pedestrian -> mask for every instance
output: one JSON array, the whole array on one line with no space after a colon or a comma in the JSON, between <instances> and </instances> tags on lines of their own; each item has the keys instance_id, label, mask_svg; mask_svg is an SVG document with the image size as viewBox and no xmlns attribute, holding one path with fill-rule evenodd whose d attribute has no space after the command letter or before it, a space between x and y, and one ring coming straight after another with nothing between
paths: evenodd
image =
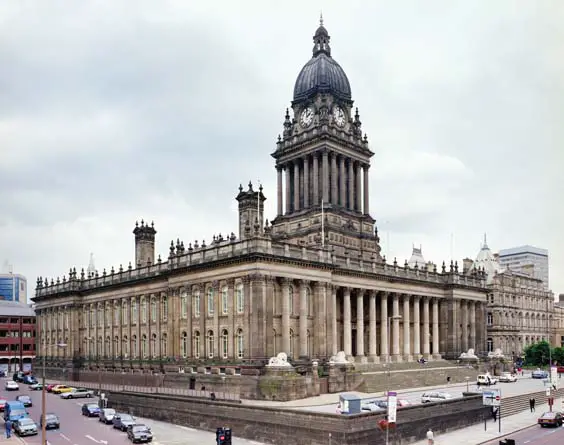
<instances>
[{"instance_id":1,"label":"pedestrian","mask_svg":"<svg viewBox=\"0 0 564 445\"><path fill-rule=\"evenodd\" d=\"M497 420L498 414L498 409L496 408L492 408L492 417L494 422L498 421Z\"/></svg>"},{"instance_id":2,"label":"pedestrian","mask_svg":"<svg viewBox=\"0 0 564 445\"><path fill-rule=\"evenodd\" d=\"M429 430L427 432L427 437L428 445L434 445L434 434L430 427Z\"/></svg>"},{"instance_id":3,"label":"pedestrian","mask_svg":"<svg viewBox=\"0 0 564 445\"><path fill-rule=\"evenodd\" d=\"M530 406L530 410L531 412L535 412L535 400L532 396L532 398L530 398L529 402Z\"/></svg>"},{"instance_id":4,"label":"pedestrian","mask_svg":"<svg viewBox=\"0 0 564 445\"><path fill-rule=\"evenodd\" d=\"M450 376L447 376L447 385L450 384L451 378Z\"/></svg>"},{"instance_id":5,"label":"pedestrian","mask_svg":"<svg viewBox=\"0 0 564 445\"><path fill-rule=\"evenodd\" d=\"M10 438L11 437L12 427L12 423L10 419L7 419L5 422L5 426L6 438Z\"/></svg>"}]
</instances>

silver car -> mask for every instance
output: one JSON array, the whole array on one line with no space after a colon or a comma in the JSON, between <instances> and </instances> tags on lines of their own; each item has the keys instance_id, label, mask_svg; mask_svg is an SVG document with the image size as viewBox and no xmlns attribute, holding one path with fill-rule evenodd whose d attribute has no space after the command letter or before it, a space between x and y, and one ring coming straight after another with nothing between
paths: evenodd
<instances>
[{"instance_id":1,"label":"silver car","mask_svg":"<svg viewBox=\"0 0 564 445\"><path fill-rule=\"evenodd\" d=\"M38 431L37 425L31 418L27 417L18 420L14 422L13 427L15 432L20 436L37 435Z\"/></svg>"},{"instance_id":2,"label":"silver car","mask_svg":"<svg viewBox=\"0 0 564 445\"><path fill-rule=\"evenodd\" d=\"M99 421L104 423L109 424L113 423L113 420L115 416L116 412L114 409L109 408L105 408L100 411L99 417Z\"/></svg>"},{"instance_id":3,"label":"silver car","mask_svg":"<svg viewBox=\"0 0 564 445\"><path fill-rule=\"evenodd\" d=\"M426 403L441 402L447 400L452 399L452 395L448 393L444 392L426 392L422 394L421 398L421 402L422 404Z\"/></svg>"},{"instance_id":4,"label":"silver car","mask_svg":"<svg viewBox=\"0 0 564 445\"><path fill-rule=\"evenodd\" d=\"M59 396L63 399L89 398L94 396L94 392L85 388L73 388L72 391L63 393Z\"/></svg>"}]
</instances>

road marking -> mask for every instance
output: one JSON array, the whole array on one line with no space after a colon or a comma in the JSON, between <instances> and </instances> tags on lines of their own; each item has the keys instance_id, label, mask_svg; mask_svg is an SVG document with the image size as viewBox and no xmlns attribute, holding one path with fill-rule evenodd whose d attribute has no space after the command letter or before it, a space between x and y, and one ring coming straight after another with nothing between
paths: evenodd
<instances>
[{"instance_id":1,"label":"road marking","mask_svg":"<svg viewBox=\"0 0 564 445\"><path fill-rule=\"evenodd\" d=\"M60 435L61 437L69 442L71 442L70 438L69 438L65 435L62 433L60 433Z\"/></svg>"},{"instance_id":2,"label":"road marking","mask_svg":"<svg viewBox=\"0 0 564 445\"><path fill-rule=\"evenodd\" d=\"M91 436L89 435L85 435L85 437L95 442L96 443L102 443L102 442L97 440Z\"/></svg>"},{"instance_id":3,"label":"road marking","mask_svg":"<svg viewBox=\"0 0 564 445\"><path fill-rule=\"evenodd\" d=\"M197 431L196 429L184 426L179 426L179 428L183 429L183 430L191 432L195 432Z\"/></svg>"},{"instance_id":4,"label":"road marking","mask_svg":"<svg viewBox=\"0 0 564 445\"><path fill-rule=\"evenodd\" d=\"M528 440L523 443L525 444L530 443L530 440Z\"/></svg>"}]
</instances>

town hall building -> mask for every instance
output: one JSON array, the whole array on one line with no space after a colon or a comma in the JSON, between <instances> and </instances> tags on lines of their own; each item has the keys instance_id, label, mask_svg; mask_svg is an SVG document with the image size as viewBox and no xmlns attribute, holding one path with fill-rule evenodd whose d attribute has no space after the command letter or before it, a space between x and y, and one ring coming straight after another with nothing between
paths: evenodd
<instances>
[{"instance_id":1,"label":"town hall building","mask_svg":"<svg viewBox=\"0 0 564 445\"><path fill-rule=\"evenodd\" d=\"M479 267L466 275L457 264L409 264L383 258L375 220L370 212L369 186L371 150L360 119L359 110L354 107L349 79L332 54L329 35L322 22L313 36L313 54L296 79L291 106L286 112L282 130L272 154L277 182L277 212L270 222L264 214L264 191L250 184L240 187L236 198L239 208L239 233L214 236L211 243L172 241L167 258L163 258L154 251L158 227L144 220L134 225L135 261L100 271L70 269L68 275L54 279L38 278L35 299L40 336L39 356L70 360L80 358L85 363L102 359L119 361L174 360L181 362L262 362L284 351L292 361L326 360L341 351L353 363L381 363L457 357L471 348L478 354L486 353L486 275Z\"/></svg>"}]
</instances>

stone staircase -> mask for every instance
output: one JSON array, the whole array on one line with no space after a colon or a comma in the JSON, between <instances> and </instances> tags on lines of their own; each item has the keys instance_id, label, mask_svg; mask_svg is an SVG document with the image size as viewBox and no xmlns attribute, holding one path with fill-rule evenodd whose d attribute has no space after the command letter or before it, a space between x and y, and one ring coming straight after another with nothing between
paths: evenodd
<instances>
[{"instance_id":1,"label":"stone staircase","mask_svg":"<svg viewBox=\"0 0 564 445\"><path fill-rule=\"evenodd\" d=\"M529 400L531 397L535 398L535 404L537 408L540 406L548 402L548 398L545 391L538 392L530 393L504 398L502 393L501 409L500 412L502 418L520 413L521 412L529 409ZM555 391L551 391L551 397L553 397L555 401L555 405L552 410L559 411L560 409L559 405L561 397L564 397L564 389L559 389ZM538 408L537 410L537 414L539 417L542 413Z\"/></svg>"},{"instance_id":2,"label":"stone staircase","mask_svg":"<svg viewBox=\"0 0 564 445\"><path fill-rule=\"evenodd\" d=\"M354 363L355 370L365 373L370 372L397 371L403 370L422 369L436 368L455 367L459 366L455 363L450 361L439 359L441 360L435 360L429 361L422 365L416 362L385 363Z\"/></svg>"}]
</instances>

